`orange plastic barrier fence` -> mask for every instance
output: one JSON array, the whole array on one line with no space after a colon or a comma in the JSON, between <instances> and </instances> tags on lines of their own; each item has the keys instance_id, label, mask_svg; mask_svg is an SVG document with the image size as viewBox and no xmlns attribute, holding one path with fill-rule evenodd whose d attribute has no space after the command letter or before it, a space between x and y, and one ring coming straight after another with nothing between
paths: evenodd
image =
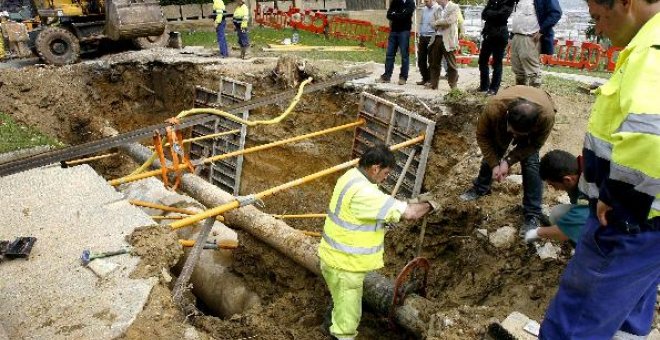
<instances>
[{"instance_id":1,"label":"orange plastic barrier fence","mask_svg":"<svg viewBox=\"0 0 660 340\"><path fill-rule=\"evenodd\" d=\"M343 17L335 17L329 18L326 14L309 10L302 11L297 8L292 7L287 11L282 11L271 8L262 9L259 3L254 12L255 21L259 24L277 29L289 27L318 34L325 34L337 38L353 40L363 42L372 42L378 47L386 49L387 47L390 28L386 26L377 26L368 21L351 19ZM541 55L541 63L548 65L556 65L593 71L599 69L602 60L606 58L606 71L614 71L617 57L622 48L612 47L606 50L598 44L590 42L582 42L579 46L573 41L568 40L562 43L555 40L555 55ZM476 43L465 40L459 40L459 48L455 51L457 63L468 64L479 54L479 49ZM510 64L511 48L509 43L506 50L505 64ZM414 43L415 33L411 32L411 40L410 52L414 51Z\"/></svg>"},{"instance_id":2,"label":"orange plastic barrier fence","mask_svg":"<svg viewBox=\"0 0 660 340\"><path fill-rule=\"evenodd\" d=\"M604 51L600 45L595 43L589 42L583 42L581 45L580 60L582 64L581 67L590 71L597 70L600 64L600 60L602 55Z\"/></svg>"},{"instance_id":3,"label":"orange plastic barrier fence","mask_svg":"<svg viewBox=\"0 0 660 340\"><path fill-rule=\"evenodd\" d=\"M329 34L334 37L355 40L362 42L372 41L374 39L375 31L374 26L368 21L351 19L339 17L334 17L329 23Z\"/></svg>"},{"instance_id":4,"label":"orange plastic barrier fence","mask_svg":"<svg viewBox=\"0 0 660 340\"><path fill-rule=\"evenodd\" d=\"M290 18L289 25L293 28L310 32L317 34L324 34L329 24L327 15L319 12L314 12L310 10L307 10L301 13L298 9L293 9L289 14Z\"/></svg>"},{"instance_id":5,"label":"orange plastic barrier fence","mask_svg":"<svg viewBox=\"0 0 660 340\"><path fill-rule=\"evenodd\" d=\"M612 47L607 50L606 55L608 60L607 67L606 67L608 71L613 72L615 68L616 64L616 60L618 56L618 53L623 49L619 47Z\"/></svg>"},{"instance_id":6,"label":"orange plastic barrier fence","mask_svg":"<svg viewBox=\"0 0 660 340\"><path fill-rule=\"evenodd\" d=\"M376 46L382 48L387 48L388 37L390 32L390 28L386 26L377 26L375 31L375 35L374 40Z\"/></svg>"}]
</instances>

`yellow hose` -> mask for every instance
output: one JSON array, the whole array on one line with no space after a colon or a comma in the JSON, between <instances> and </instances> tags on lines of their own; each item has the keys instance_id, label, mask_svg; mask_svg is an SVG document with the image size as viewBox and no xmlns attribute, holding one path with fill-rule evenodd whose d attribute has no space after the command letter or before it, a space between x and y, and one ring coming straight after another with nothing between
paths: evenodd
<instances>
[{"instance_id":1,"label":"yellow hose","mask_svg":"<svg viewBox=\"0 0 660 340\"><path fill-rule=\"evenodd\" d=\"M302 82L299 87L296 95L286 110L278 117L268 120L263 120L251 121L245 120L227 112L215 109L207 108L196 108L180 112L175 118L181 119L193 114L211 114L224 117L232 121L249 126L266 125L275 124L280 122L290 114L298 103L303 93L304 87L314 79L310 77ZM157 157L157 153L153 153L149 159L137 169L129 175L135 175L145 171L151 166Z\"/></svg>"}]
</instances>

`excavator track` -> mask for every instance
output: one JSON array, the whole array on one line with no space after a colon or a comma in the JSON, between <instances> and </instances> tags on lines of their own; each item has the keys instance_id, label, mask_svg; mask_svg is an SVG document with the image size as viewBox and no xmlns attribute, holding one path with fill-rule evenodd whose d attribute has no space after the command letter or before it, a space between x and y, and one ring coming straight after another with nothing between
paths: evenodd
<instances>
[{"instance_id":1,"label":"excavator track","mask_svg":"<svg viewBox=\"0 0 660 340\"><path fill-rule=\"evenodd\" d=\"M0 164L0 178L34 168L77 158L122 145L134 142L151 136L157 130L165 134L165 129L169 124L163 123L142 128L115 136L102 139L78 145L68 147L14 160ZM275 95L251 100L233 105L223 109L228 112L235 113L276 103L294 97L299 89L292 89ZM303 93L310 93L341 84L347 81L368 76L367 71L358 71L334 77L325 81L308 85L304 89ZM209 114L200 114L184 120L175 127L181 129L213 120L216 116Z\"/></svg>"}]
</instances>

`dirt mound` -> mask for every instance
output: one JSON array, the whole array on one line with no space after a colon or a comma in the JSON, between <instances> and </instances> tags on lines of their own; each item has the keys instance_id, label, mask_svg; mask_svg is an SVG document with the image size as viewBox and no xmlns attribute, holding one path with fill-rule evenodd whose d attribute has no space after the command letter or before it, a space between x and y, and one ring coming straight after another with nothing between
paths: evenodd
<instances>
[{"instance_id":1,"label":"dirt mound","mask_svg":"<svg viewBox=\"0 0 660 340\"><path fill-rule=\"evenodd\" d=\"M126 239L133 247L131 252L141 258L139 265L131 275L136 278L157 277L162 275L163 270L167 271L177 263L179 259L183 254L183 248L178 242L177 234L166 227L156 225L138 228Z\"/></svg>"}]
</instances>

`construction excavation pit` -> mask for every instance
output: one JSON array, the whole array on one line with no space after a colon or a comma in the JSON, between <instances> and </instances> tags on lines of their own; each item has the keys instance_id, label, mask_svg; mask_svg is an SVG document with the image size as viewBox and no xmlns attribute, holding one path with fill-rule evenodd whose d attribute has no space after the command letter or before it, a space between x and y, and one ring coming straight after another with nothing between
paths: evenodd
<instances>
[{"instance_id":1,"label":"construction excavation pit","mask_svg":"<svg viewBox=\"0 0 660 340\"><path fill-rule=\"evenodd\" d=\"M379 90L355 80L372 76L369 66L302 60L292 57L225 62L193 56L156 58L140 50L64 67L34 66L18 69L0 69L0 112L61 142L59 146L17 152L0 160L0 190L5 198L0 240L24 236L37 237L27 258L0 262L0 337L47 339L112 338L139 339L329 339L322 326L332 299L320 273L316 252L335 182L370 145L384 142L396 149L397 165L381 189L406 200L428 191L441 205L424 223L399 223L389 227L385 240L385 267L367 276L364 287L364 309L358 339L481 339L491 326L516 311L540 322L557 284L571 247L556 245L530 246L517 239L521 185L511 180L495 185L492 194L477 203L457 200L479 168L480 156L474 137L475 123L484 101L470 96L453 102L442 98L425 99ZM550 192L546 200L554 200L560 193ZM101 251L121 254L102 258Z\"/></svg>"}]
</instances>

